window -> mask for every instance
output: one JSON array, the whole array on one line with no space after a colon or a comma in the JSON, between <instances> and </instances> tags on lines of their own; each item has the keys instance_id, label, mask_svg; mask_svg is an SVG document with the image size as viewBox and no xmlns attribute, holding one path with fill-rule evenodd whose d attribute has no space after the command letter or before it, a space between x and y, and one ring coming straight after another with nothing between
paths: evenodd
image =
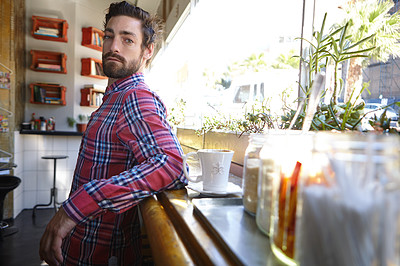
<instances>
[{"instance_id":1,"label":"window","mask_svg":"<svg viewBox=\"0 0 400 266\"><path fill-rule=\"evenodd\" d=\"M245 103L249 100L250 94L250 85L242 85L244 86L240 86L239 89L238 89L234 99L234 103Z\"/></svg>"}]
</instances>

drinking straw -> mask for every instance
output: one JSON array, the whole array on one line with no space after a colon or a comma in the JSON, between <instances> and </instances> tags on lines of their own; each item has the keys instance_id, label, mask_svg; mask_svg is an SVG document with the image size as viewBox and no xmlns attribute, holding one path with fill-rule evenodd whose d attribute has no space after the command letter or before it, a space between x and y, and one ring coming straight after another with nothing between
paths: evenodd
<instances>
[{"instance_id":1,"label":"drinking straw","mask_svg":"<svg viewBox=\"0 0 400 266\"><path fill-rule=\"evenodd\" d=\"M325 81L325 74L321 73L317 73L312 85L308 104L306 108L306 113L303 124L302 128L303 132L305 132L309 131L313 118L317 108Z\"/></svg>"}]
</instances>

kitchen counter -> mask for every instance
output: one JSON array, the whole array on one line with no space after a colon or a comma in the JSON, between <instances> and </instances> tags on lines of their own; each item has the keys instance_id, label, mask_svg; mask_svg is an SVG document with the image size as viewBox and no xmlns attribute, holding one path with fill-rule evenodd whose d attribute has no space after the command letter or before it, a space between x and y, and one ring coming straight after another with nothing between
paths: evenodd
<instances>
[{"instance_id":1,"label":"kitchen counter","mask_svg":"<svg viewBox=\"0 0 400 266\"><path fill-rule=\"evenodd\" d=\"M72 131L49 131L31 130L20 130L20 134L28 134L43 135L47 135L66 136L82 136L83 134L82 132Z\"/></svg>"},{"instance_id":2,"label":"kitchen counter","mask_svg":"<svg viewBox=\"0 0 400 266\"><path fill-rule=\"evenodd\" d=\"M187 188L185 189L162 192L155 197L151 197L143 201L140 206L144 223L156 265L267 265L271 266L282 265L274 256L270 249L269 240L256 226L255 217L249 215L243 209L240 197L232 195L218 198L208 198Z\"/></svg>"}]
</instances>

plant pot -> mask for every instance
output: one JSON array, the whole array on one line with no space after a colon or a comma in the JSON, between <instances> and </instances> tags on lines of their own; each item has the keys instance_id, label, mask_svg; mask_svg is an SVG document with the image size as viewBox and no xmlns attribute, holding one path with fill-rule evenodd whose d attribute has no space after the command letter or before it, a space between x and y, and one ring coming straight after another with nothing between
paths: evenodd
<instances>
[{"instance_id":1,"label":"plant pot","mask_svg":"<svg viewBox=\"0 0 400 266\"><path fill-rule=\"evenodd\" d=\"M86 128L87 128L87 124L85 123L77 123L76 126L78 132L83 132L81 133L85 132Z\"/></svg>"}]
</instances>

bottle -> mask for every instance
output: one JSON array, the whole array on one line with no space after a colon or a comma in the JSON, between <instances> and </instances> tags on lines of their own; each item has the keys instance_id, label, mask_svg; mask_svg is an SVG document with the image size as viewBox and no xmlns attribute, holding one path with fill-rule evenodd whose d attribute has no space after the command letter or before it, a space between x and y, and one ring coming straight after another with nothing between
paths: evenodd
<instances>
[{"instance_id":1,"label":"bottle","mask_svg":"<svg viewBox=\"0 0 400 266\"><path fill-rule=\"evenodd\" d=\"M258 197L257 193L258 181L260 165L260 152L263 146L265 136L261 134L251 134L249 138L249 144L245 152L243 171L243 181L242 185L243 191L243 205L246 212L255 217L257 206Z\"/></svg>"},{"instance_id":2,"label":"bottle","mask_svg":"<svg viewBox=\"0 0 400 266\"><path fill-rule=\"evenodd\" d=\"M47 131L54 131L55 129L55 124L54 117L50 117L47 121Z\"/></svg>"},{"instance_id":3,"label":"bottle","mask_svg":"<svg viewBox=\"0 0 400 266\"><path fill-rule=\"evenodd\" d=\"M46 121L44 117L42 115L40 118L40 130L42 131L46 131Z\"/></svg>"},{"instance_id":4,"label":"bottle","mask_svg":"<svg viewBox=\"0 0 400 266\"><path fill-rule=\"evenodd\" d=\"M301 186L303 183L303 179L311 164L311 159L313 143L313 133L309 132L303 133L299 130L287 130L284 134L280 134L274 137L269 154L262 152L261 157L263 162L267 162L267 165L263 165L263 170L268 170L268 161L273 159L272 171L277 173L266 180L270 179L272 184L271 188L272 192L271 204L264 209L270 209L269 222L269 234L271 249L275 257L287 265L311 265L306 263L302 264L297 263L296 254L296 242L301 236L302 230L298 230L298 218L301 214L302 208L298 206L301 199ZM341 264L331 264L335 266ZM325 224L319 224L323 227ZM266 177L271 176L269 173Z\"/></svg>"},{"instance_id":5,"label":"bottle","mask_svg":"<svg viewBox=\"0 0 400 266\"><path fill-rule=\"evenodd\" d=\"M32 116L30 122L30 126L31 130L36 130L36 126L35 119L36 121L35 117L35 113L32 113Z\"/></svg>"},{"instance_id":6,"label":"bottle","mask_svg":"<svg viewBox=\"0 0 400 266\"><path fill-rule=\"evenodd\" d=\"M400 216L398 205L400 193L400 151L400 139L394 134L385 135L371 134L359 134L359 132L318 132L314 138L312 152L312 164L302 178L298 196L298 209L296 225L298 232L295 237L295 257L297 265L305 265L309 266L320 265L346 265L351 260L353 265L399 265L400 257L398 245L400 234L398 223Z\"/></svg>"}]
</instances>

